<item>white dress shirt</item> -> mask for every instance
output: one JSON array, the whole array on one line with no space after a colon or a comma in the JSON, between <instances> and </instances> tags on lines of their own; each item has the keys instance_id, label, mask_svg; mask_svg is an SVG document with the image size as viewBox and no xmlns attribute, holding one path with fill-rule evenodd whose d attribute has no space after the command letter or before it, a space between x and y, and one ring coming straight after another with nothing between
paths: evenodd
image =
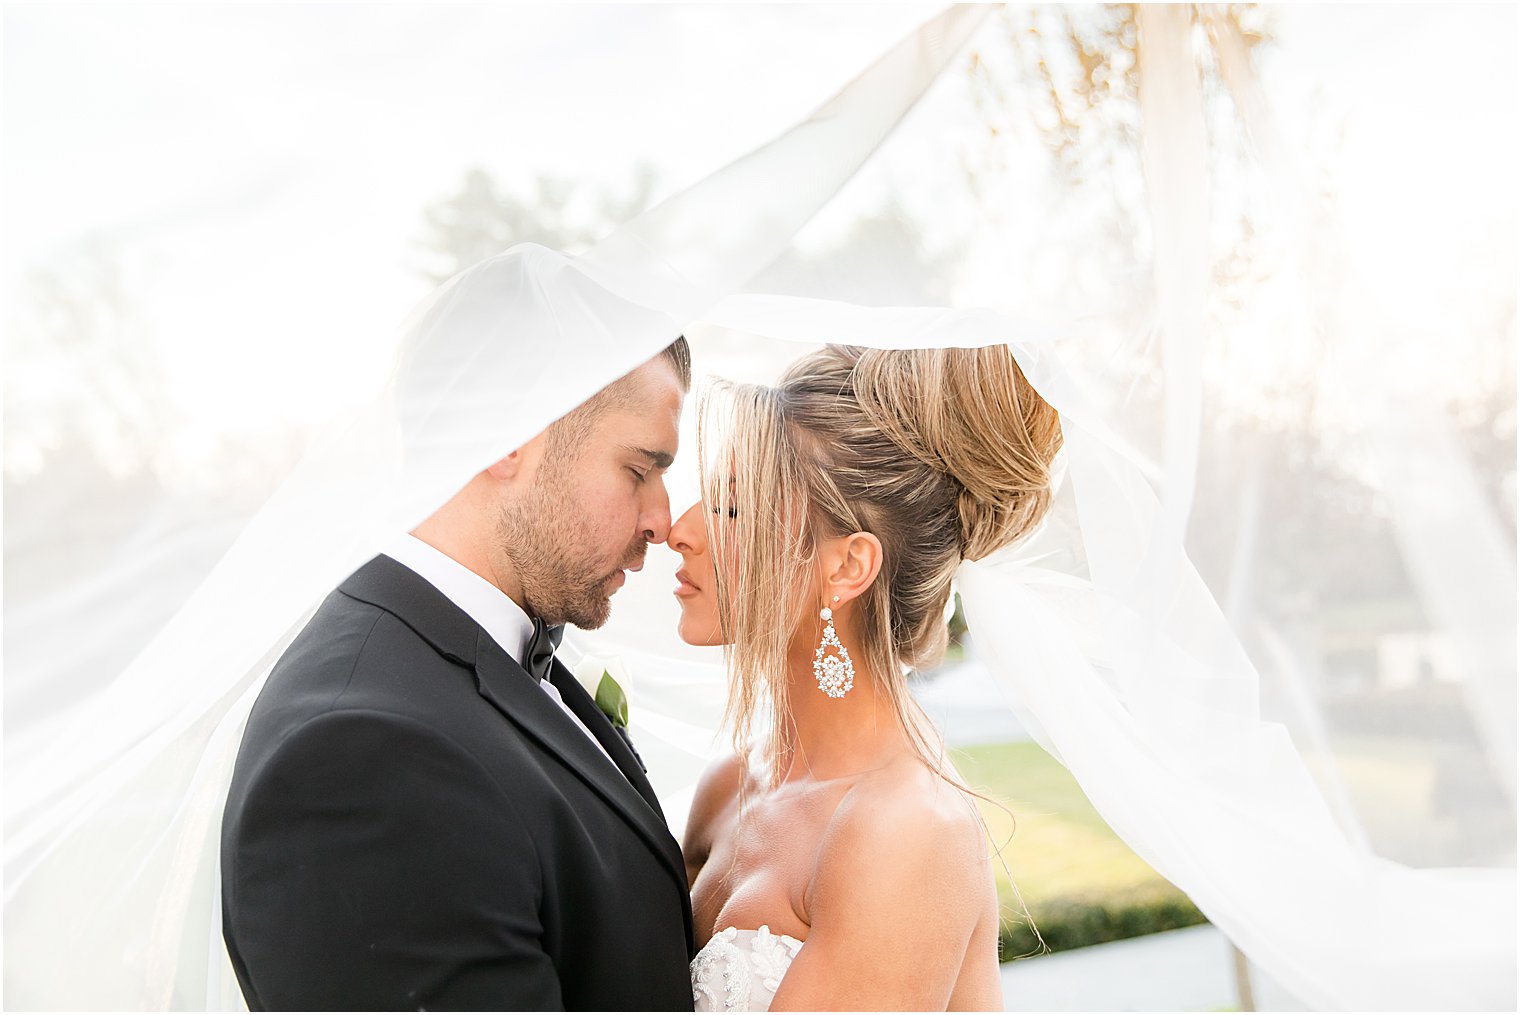
<instances>
[{"instance_id":1,"label":"white dress shirt","mask_svg":"<svg viewBox=\"0 0 1520 1015\"><path fill-rule=\"evenodd\" d=\"M522 664L533 633L533 622L515 602L496 586L438 549L407 532L385 549L385 554L413 571L436 588L477 623L505 652ZM616 765L596 738L563 700L558 689L547 679L542 679L539 684L544 691L612 764Z\"/></svg>"}]
</instances>

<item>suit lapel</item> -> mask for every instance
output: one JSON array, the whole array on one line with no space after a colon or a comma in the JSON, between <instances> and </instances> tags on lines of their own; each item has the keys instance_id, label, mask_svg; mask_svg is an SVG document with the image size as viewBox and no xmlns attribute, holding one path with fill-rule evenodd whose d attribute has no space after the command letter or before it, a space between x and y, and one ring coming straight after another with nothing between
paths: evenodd
<instances>
[{"instance_id":1,"label":"suit lapel","mask_svg":"<svg viewBox=\"0 0 1520 1015\"><path fill-rule=\"evenodd\" d=\"M636 829L684 887L684 861L660 811L648 801L654 796L626 747L612 731L609 739L598 737L619 766L615 768L537 684L533 678L482 630L477 650L476 673L481 695L505 716L566 765ZM563 686L556 682L568 704L596 736L598 725L611 727L592 703L595 715L584 714L575 704L587 696L570 678ZM643 786L636 789L628 768L638 774Z\"/></svg>"},{"instance_id":2,"label":"suit lapel","mask_svg":"<svg viewBox=\"0 0 1520 1015\"><path fill-rule=\"evenodd\" d=\"M562 698L613 759L622 773L626 783L634 788L648 807L648 811L636 811L640 814L653 813L659 832L652 841L663 853L667 863L682 889L681 896L689 956L695 956L694 923L686 877L686 869L682 852L670 833L657 797L645 774L643 767L631 748L590 696L563 664L556 659L551 667L550 680L560 692Z\"/></svg>"},{"instance_id":3,"label":"suit lapel","mask_svg":"<svg viewBox=\"0 0 1520 1015\"><path fill-rule=\"evenodd\" d=\"M690 950L692 925L684 862L649 784L628 747L561 663L554 663L550 677L567 703L617 763L615 769L524 669L477 624L432 584L392 558L382 555L368 562L340 585L340 592L390 612L452 662L473 668L480 696L584 782L635 830L667 868L681 890Z\"/></svg>"},{"instance_id":4,"label":"suit lapel","mask_svg":"<svg viewBox=\"0 0 1520 1015\"><path fill-rule=\"evenodd\" d=\"M630 747L591 697L563 664L556 659L551 666L550 679L567 705L593 735L650 807L664 820L663 812L641 765Z\"/></svg>"}]
</instances>

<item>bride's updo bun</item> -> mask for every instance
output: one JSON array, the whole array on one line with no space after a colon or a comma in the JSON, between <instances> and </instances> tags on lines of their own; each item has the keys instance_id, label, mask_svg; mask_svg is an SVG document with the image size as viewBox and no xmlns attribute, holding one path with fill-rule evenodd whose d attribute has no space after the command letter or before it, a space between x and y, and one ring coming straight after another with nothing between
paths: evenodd
<instances>
[{"instance_id":1,"label":"bride's updo bun","mask_svg":"<svg viewBox=\"0 0 1520 1015\"><path fill-rule=\"evenodd\" d=\"M961 533L961 557L977 561L1023 536L1043 517L1050 503L1050 464L1062 442L1058 413L1033 390L1006 346L971 349L837 351L840 360L854 360L851 383L862 412L905 454L952 479L959 488L957 499Z\"/></svg>"},{"instance_id":2,"label":"bride's updo bun","mask_svg":"<svg viewBox=\"0 0 1520 1015\"><path fill-rule=\"evenodd\" d=\"M1051 505L1051 464L1063 441L1057 412L1032 388L1006 345L976 349L886 350L831 346L795 361L777 386L722 384L704 396L699 434L708 435L710 420L724 433L715 447L702 437L710 543L725 567L718 568L719 604L734 686L729 702L738 744L743 744L754 712L769 698L776 759L787 734L787 664L798 637L817 642L821 606L814 571L818 541L862 531L876 535L882 546L882 568L873 583L851 604L852 656L884 685L906 727L920 729L904 678L908 671L930 669L942 660L948 637L946 618L954 573L963 560L978 560L1030 532ZM721 449L722 459L709 461L708 448Z\"/></svg>"}]
</instances>

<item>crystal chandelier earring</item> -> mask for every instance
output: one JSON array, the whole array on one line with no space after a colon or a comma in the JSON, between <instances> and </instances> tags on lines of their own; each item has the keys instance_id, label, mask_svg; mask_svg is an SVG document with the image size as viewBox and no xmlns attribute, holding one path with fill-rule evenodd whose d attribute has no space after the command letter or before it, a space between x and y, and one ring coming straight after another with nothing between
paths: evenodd
<instances>
[{"instance_id":1,"label":"crystal chandelier earring","mask_svg":"<svg viewBox=\"0 0 1520 1015\"><path fill-rule=\"evenodd\" d=\"M832 698L840 698L853 687L853 663L846 649L840 641L833 623L831 607L824 607L818 616L825 622L822 640L815 654L813 668L820 690ZM827 655L830 648L837 650L837 655ZM839 598L836 594L832 601L837 603Z\"/></svg>"}]
</instances>

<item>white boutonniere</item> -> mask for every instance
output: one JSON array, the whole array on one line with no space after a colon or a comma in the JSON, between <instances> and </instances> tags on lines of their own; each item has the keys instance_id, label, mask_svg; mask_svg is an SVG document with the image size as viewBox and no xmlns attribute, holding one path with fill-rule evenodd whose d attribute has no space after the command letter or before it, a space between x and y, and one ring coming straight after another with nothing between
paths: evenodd
<instances>
[{"instance_id":1,"label":"white boutonniere","mask_svg":"<svg viewBox=\"0 0 1520 1015\"><path fill-rule=\"evenodd\" d=\"M600 710L604 712L615 727L627 728L629 724L629 703L628 694L632 686L631 674L622 658L611 654L591 652L583 656L572 669L575 678L593 699Z\"/></svg>"}]
</instances>

